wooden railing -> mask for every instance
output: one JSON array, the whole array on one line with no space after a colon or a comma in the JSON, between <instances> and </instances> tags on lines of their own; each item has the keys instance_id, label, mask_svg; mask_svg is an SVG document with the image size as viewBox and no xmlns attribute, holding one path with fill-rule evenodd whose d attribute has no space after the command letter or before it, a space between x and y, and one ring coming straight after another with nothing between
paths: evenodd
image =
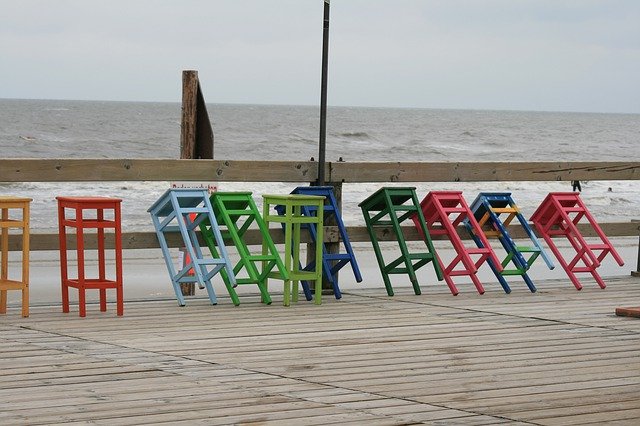
<instances>
[{"instance_id":1,"label":"wooden railing","mask_svg":"<svg viewBox=\"0 0 640 426\"><path fill-rule=\"evenodd\" d=\"M280 182L313 183L317 178L317 162L277 161L193 160L154 159L0 159L0 182L79 182L102 181L207 181L230 182ZM325 165L325 180L335 187L340 196L342 183L401 182L485 182L508 181L640 180L640 162L394 162L332 162ZM158 244L154 232L129 232L123 234L123 248L128 249L158 248ZM640 222L622 222L601 223L604 232L611 237L640 235ZM58 250L58 234L43 234L33 233L31 237L31 250ZM369 241L364 226L347 227L352 242ZM328 225L325 240L330 243L337 243L339 237L336 229ZM408 240L418 240L419 236L412 227L407 227L403 229ZM381 240L392 240L395 234L389 229L379 229ZM246 236L248 244L259 243L259 233L248 232ZM513 226L509 230L515 238L526 237L519 227ZM17 250L19 246L18 238L10 238L10 250ZM177 236L168 240L171 247L178 247L182 244ZM281 233L274 230L272 235L277 243L282 241ZM95 240L87 238L87 248L95 247ZM584 235L592 235L590 229L583 227ZM467 234L461 230L460 235L467 239Z\"/></svg>"}]
</instances>

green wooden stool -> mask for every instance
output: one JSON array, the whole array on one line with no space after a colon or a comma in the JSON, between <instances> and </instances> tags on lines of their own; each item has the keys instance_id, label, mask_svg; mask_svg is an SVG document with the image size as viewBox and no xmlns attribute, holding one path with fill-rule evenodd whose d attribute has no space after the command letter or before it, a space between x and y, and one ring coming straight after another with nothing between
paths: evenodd
<instances>
[{"instance_id":1,"label":"green wooden stool","mask_svg":"<svg viewBox=\"0 0 640 426\"><path fill-rule=\"evenodd\" d=\"M432 261L439 282L443 279L442 270L435 254L435 250L424 219L414 187L383 187L359 204L362 210L367 228L384 282L388 295L393 296L394 292L389 278L389 274L408 274L416 295L422 294L416 275L414 271ZM426 252L409 253L400 224L407 219L413 219L414 215L417 217L427 248ZM386 264L380 248L376 228L391 226L401 251L401 256Z\"/></svg>"},{"instance_id":2,"label":"green wooden stool","mask_svg":"<svg viewBox=\"0 0 640 426\"><path fill-rule=\"evenodd\" d=\"M265 278L275 267L282 278L287 279L288 274L269 233L267 225L261 216L250 192L215 192L209 198L223 238L227 241L231 240L235 246L239 256L239 260L233 268L237 285L252 284L257 284L264 303L271 304L271 299L265 283ZM253 224L257 225L262 237L266 252L259 254L252 254L243 238L246 232ZM213 257L219 257L217 246L209 221L205 219L200 226L201 233ZM234 287L225 271L221 270L221 275L234 305L238 306L240 302ZM261 262L261 269L256 263Z\"/></svg>"},{"instance_id":3,"label":"green wooden stool","mask_svg":"<svg viewBox=\"0 0 640 426\"><path fill-rule=\"evenodd\" d=\"M295 303L298 299L298 285L300 280L315 281L315 291L314 304L321 305L322 283L323 224L323 215L307 216L303 214L303 207L308 206L322 212L325 196L297 195L290 194L284 195L264 195L263 197L263 217L267 224L273 222L281 224L284 230L284 258L285 266L288 276L284 276L270 272L264 280L264 284L267 288L268 278L284 279L284 305L289 307L291 295ZM315 243L315 259L313 271L300 269L300 232L302 224L316 224L317 236ZM284 214L280 215L275 209L276 206L284 206ZM263 255L268 252L268 245L263 241L262 250ZM293 290L290 286L293 281Z\"/></svg>"}]
</instances>

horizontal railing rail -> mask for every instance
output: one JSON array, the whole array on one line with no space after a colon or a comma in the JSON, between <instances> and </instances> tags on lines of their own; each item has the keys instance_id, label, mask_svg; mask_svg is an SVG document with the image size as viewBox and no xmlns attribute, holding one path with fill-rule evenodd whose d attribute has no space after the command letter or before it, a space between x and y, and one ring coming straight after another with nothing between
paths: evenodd
<instances>
[{"instance_id":1,"label":"horizontal railing rail","mask_svg":"<svg viewBox=\"0 0 640 426\"><path fill-rule=\"evenodd\" d=\"M95 181L204 181L273 182L313 182L317 180L317 162L275 161L196 160L154 159L0 159L0 182L72 182ZM416 162L332 162L325 165L325 181L351 183L382 182L469 182L492 181L560 181L583 180L640 180L640 162Z\"/></svg>"}]
</instances>

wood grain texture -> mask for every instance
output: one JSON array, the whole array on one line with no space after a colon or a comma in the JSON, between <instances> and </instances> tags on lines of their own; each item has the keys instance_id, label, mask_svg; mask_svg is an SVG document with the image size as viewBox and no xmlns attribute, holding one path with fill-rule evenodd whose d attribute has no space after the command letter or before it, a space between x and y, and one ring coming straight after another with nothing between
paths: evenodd
<instances>
[{"instance_id":1,"label":"wood grain texture","mask_svg":"<svg viewBox=\"0 0 640 426\"><path fill-rule=\"evenodd\" d=\"M383 286L347 291L341 300L328 298L319 306L301 301L287 309L276 302L269 306L260 303L258 294L246 296L237 308L222 294L216 307L200 296L190 300L187 307L177 307L174 300L128 302L124 318L109 312L100 315L98 303L89 305L90 315L84 319L61 313L58 306L34 306L29 320L11 314L20 308L12 305L0 325L0 424L7 425L67 423L118 425L167 422L181 424L368 424L374 425L439 424L492 425L637 424L640 420L640 320L615 316L614 309L629 300L640 300L640 287L634 277L609 278L606 291L594 285L578 292L565 280L537 281L539 290L535 295L520 287L507 296L494 282L481 297L470 290L453 297L443 283L424 286L422 296L414 296L410 284L396 287L396 297L387 297Z\"/></svg>"},{"instance_id":2,"label":"wood grain texture","mask_svg":"<svg viewBox=\"0 0 640 426\"><path fill-rule=\"evenodd\" d=\"M640 180L640 162L481 162L417 162L413 163L387 162L332 162L331 167L331 180L346 182L469 182L492 181L560 181L583 180Z\"/></svg>"},{"instance_id":3,"label":"wood grain texture","mask_svg":"<svg viewBox=\"0 0 640 426\"><path fill-rule=\"evenodd\" d=\"M42 160L28 159L0 159L0 182L79 182L102 181L222 181L259 182L311 182L317 179L317 162L276 161L272 162L241 161L230 160L146 159L46 159Z\"/></svg>"},{"instance_id":4,"label":"wood grain texture","mask_svg":"<svg viewBox=\"0 0 640 426\"><path fill-rule=\"evenodd\" d=\"M0 182L53 182L76 181L120 181L139 180L162 181L201 181L205 180L255 182L314 182L317 178L317 162L271 161L140 159L1 159L0 164ZM640 162L499 162L471 163L433 162L412 163L334 162L326 164L325 173L327 182L465 182L492 181L560 181L583 180L640 180Z\"/></svg>"}]
</instances>

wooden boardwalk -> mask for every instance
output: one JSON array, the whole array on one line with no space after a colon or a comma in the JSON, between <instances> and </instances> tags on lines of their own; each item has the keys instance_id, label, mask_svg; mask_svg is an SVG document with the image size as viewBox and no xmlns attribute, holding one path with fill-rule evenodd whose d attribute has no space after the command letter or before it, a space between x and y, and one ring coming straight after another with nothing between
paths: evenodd
<instances>
[{"instance_id":1,"label":"wooden boardwalk","mask_svg":"<svg viewBox=\"0 0 640 426\"><path fill-rule=\"evenodd\" d=\"M470 286L461 285L461 294L453 298L444 284L423 287L423 296L414 296L409 288L396 288L397 296L387 297L383 288L349 291L340 302L326 296L322 307L305 302L285 309L276 300L272 306L261 306L256 299L244 297L238 308L222 297L219 306L210 306L205 299L190 300L183 309L173 301L126 302L124 317L116 317L112 303L107 313L99 313L97 305L88 305L87 318L80 319L72 306L72 314L62 314L59 306L32 307L30 319L22 319L16 306L0 318L0 424L189 424L328 424L403 425L407 424L462 425L514 424L531 425L640 424L640 319L614 316L615 307L640 305L640 278L624 277L607 279L608 289L602 290L589 281L578 293L568 281L536 281L540 292L533 294L514 282L514 293L506 295L494 285L481 297Z\"/></svg>"}]
</instances>

